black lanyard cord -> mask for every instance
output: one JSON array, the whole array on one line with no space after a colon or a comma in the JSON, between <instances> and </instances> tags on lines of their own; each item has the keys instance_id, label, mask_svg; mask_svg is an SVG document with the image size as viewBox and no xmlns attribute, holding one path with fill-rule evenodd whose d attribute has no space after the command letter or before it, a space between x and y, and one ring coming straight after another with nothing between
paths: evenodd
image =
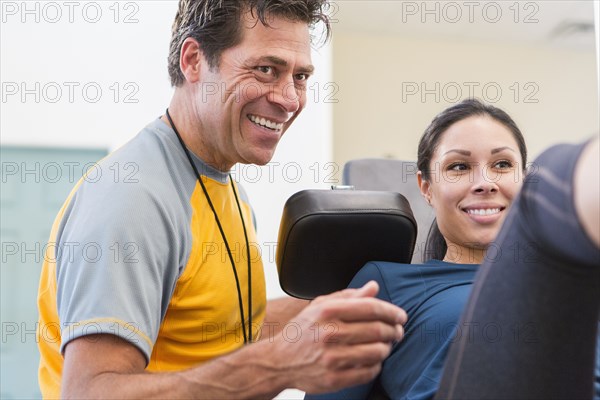
<instances>
[{"instance_id":1,"label":"black lanyard cord","mask_svg":"<svg viewBox=\"0 0 600 400\"><path fill-rule=\"evenodd\" d=\"M219 218L207 190L193 161L190 153L182 139L167 109L166 115L176 135L201 186L208 203L211 209L228 253L235 279L238 296L239 309L241 318L242 330L245 344L252 340L252 300L251 267L250 250L248 237L244 219L237 193L231 174L229 178L241 220L246 244L247 253L248 283L248 334L245 329L246 326L243 308L243 300L239 280L232 253L227 240Z\"/></svg>"},{"instance_id":2,"label":"black lanyard cord","mask_svg":"<svg viewBox=\"0 0 600 400\"><path fill-rule=\"evenodd\" d=\"M239 200L235 186L233 183L233 180L230 175L230 180L232 188L241 220L243 229L247 252L247 273L248 277L247 281L248 301L248 336L251 342L253 338L252 335L252 287L251 282L252 278L251 269L251 260L250 249L246 226L244 220ZM244 323L243 316L242 312L242 324ZM241 294L239 298L241 302ZM230 253L230 260L231 258L231 251ZM240 310L243 311L243 308ZM223 235L224 241L225 239ZM243 249L242 254L243 256ZM239 282L238 287L239 289ZM237 283L237 277L236 280Z\"/></svg>"}]
</instances>

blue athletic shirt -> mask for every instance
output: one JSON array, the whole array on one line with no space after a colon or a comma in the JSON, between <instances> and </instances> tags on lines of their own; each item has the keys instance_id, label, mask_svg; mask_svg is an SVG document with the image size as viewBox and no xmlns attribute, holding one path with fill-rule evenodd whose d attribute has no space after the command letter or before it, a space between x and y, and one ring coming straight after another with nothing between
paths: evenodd
<instances>
[{"instance_id":1,"label":"blue athletic shirt","mask_svg":"<svg viewBox=\"0 0 600 400\"><path fill-rule=\"evenodd\" d=\"M492 327L479 327L475 325L458 327L459 319L468 299L478 264L456 264L435 260L431 260L424 264L401 264L386 262L369 262L357 273L349 287L360 287L370 280L376 280L380 287L379 298L402 307L408 313L408 320L405 326L405 335L401 342L395 344L390 355L384 362L381 374L378 378L387 395L394 399L430 399L435 395L440 381L443 366L449 346L458 335L471 334L484 334L492 337L497 334ZM305 399L366 399L374 385L374 380L370 383L349 388L338 392L322 395L307 395Z\"/></svg>"}]
</instances>

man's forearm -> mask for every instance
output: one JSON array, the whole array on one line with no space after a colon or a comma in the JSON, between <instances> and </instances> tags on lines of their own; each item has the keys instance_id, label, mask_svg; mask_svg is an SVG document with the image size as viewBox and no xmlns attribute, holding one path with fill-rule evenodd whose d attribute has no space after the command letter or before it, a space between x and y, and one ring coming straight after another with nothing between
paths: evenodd
<instances>
[{"instance_id":1,"label":"man's forearm","mask_svg":"<svg viewBox=\"0 0 600 400\"><path fill-rule=\"evenodd\" d=\"M77 338L66 345L61 397L70 398L265 398L274 396L285 388L296 388L311 393L325 393L372 380L380 370L382 360L389 354L393 342L401 339L407 317L404 311L393 305L374 298L378 289L377 283L371 282L358 289L349 289L316 299L298 315L294 317L294 335L276 335L268 340L262 340L194 368L178 372L152 373L144 372L146 361L141 351L130 343L116 336L103 334Z\"/></svg>"},{"instance_id":2,"label":"man's forearm","mask_svg":"<svg viewBox=\"0 0 600 400\"><path fill-rule=\"evenodd\" d=\"M239 399L248 398L272 398L286 387L285 375L281 373L274 356L264 356L268 353L263 347L270 344L265 342L253 344L226 356L218 358L200 366L183 371L152 373L145 372L137 373L102 372L89 379L81 379L77 387L63 388L62 398L144 398L153 399L176 398L206 399L225 398Z\"/></svg>"}]
</instances>

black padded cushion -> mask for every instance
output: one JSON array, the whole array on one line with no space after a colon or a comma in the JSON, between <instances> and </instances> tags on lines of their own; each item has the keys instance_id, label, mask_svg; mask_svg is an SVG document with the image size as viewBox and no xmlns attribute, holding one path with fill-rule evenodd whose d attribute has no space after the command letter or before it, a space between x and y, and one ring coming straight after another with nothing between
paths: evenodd
<instances>
[{"instance_id":1,"label":"black padded cushion","mask_svg":"<svg viewBox=\"0 0 600 400\"><path fill-rule=\"evenodd\" d=\"M306 190L295 194L289 198L284 207L279 233L276 260L278 268L280 285L285 292L294 297L309 299L346 288L356 273L369 261L386 261L404 263L410 263L416 240L417 226L408 202L401 194L393 192L341 190Z\"/></svg>"}]
</instances>

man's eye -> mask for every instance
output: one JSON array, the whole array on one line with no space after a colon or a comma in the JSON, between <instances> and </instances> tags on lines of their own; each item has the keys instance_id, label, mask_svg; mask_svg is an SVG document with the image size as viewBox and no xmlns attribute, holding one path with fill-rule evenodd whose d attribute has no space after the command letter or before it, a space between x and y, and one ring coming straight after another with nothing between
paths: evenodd
<instances>
[{"instance_id":1,"label":"man's eye","mask_svg":"<svg viewBox=\"0 0 600 400\"><path fill-rule=\"evenodd\" d=\"M259 66L255 68L260 72L266 74L271 74L273 70L273 68L269 66Z\"/></svg>"},{"instance_id":2,"label":"man's eye","mask_svg":"<svg viewBox=\"0 0 600 400\"><path fill-rule=\"evenodd\" d=\"M298 81L307 81L309 77L309 75L305 73L300 73L295 75L295 79Z\"/></svg>"}]
</instances>

